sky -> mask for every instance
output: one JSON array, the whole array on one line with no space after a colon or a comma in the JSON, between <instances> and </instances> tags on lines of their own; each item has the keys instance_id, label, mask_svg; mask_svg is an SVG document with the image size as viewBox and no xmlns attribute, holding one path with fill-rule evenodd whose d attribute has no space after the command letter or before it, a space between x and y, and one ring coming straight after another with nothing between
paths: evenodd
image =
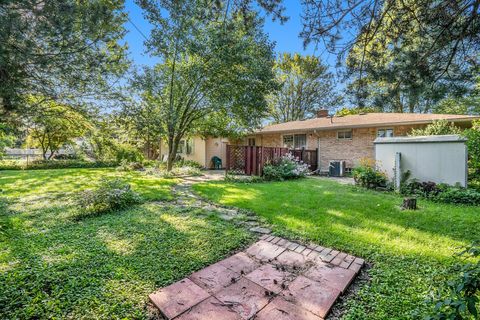
<instances>
[{"instance_id":1,"label":"sky","mask_svg":"<svg viewBox=\"0 0 480 320\"><path fill-rule=\"evenodd\" d=\"M277 21L273 22L268 16L265 22L265 32L268 34L271 41L275 42L275 49L277 53L289 52L292 53L313 54L321 57L323 62L329 65L332 72L334 73L335 57L327 54L324 50L316 49L312 45L305 49L303 46L303 41L298 37L302 29L301 16L301 6L300 1L294 0L288 0L284 2L286 9L285 15L289 17L288 21L282 25ZM127 21L125 25L128 32L125 39L129 45L130 56L136 65L152 65L159 61L145 53L145 49L143 44L144 40L143 34L148 38L151 27L149 23L143 18L141 10L134 2L134 0L126 0L126 10L131 21Z\"/></svg>"}]
</instances>

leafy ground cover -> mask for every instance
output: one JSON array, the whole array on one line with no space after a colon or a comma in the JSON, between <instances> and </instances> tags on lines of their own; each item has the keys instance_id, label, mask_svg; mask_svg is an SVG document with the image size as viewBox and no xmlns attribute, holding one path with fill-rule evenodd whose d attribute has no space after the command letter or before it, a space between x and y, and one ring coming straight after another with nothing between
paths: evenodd
<instances>
[{"instance_id":1,"label":"leafy ground cover","mask_svg":"<svg viewBox=\"0 0 480 320\"><path fill-rule=\"evenodd\" d=\"M269 222L277 235L311 241L365 258L372 265L368 272L370 281L360 287L358 292L346 302L344 319L422 319L434 306L425 302L433 291L443 285L448 272L455 260L453 256L462 247L480 239L480 207L440 204L422 200L418 203L420 211L401 211L399 207L403 199L398 195L366 190L358 187L342 185L326 179L310 178L296 181L246 184L221 182L212 182L194 185L194 190L204 197L221 204L252 210Z\"/></svg>"},{"instance_id":2,"label":"leafy ground cover","mask_svg":"<svg viewBox=\"0 0 480 320\"><path fill-rule=\"evenodd\" d=\"M161 205L156 202L146 202L121 211L79 220L72 219L77 209L69 198L71 193L98 185L102 177L118 177L130 182L133 189L147 200L171 199L171 188L174 180L148 176L135 172L119 172L109 169L63 169L59 170L14 171L0 172L0 186L2 190L0 202L0 294L0 319L36 319L59 318L86 319L142 319L148 317L147 296L156 289L176 281L196 270L227 256L230 252L252 240L250 234L212 215L202 216L203 210Z\"/></svg>"}]
</instances>

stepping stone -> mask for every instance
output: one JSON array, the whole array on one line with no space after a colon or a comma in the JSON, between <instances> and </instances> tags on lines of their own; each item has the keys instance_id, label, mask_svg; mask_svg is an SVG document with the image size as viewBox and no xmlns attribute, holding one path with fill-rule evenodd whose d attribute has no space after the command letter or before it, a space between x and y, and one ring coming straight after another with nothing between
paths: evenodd
<instances>
[{"instance_id":1,"label":"stepping stone","mask_svg":"<svg viewBox=\"0 0 480 320\"><path fill-rule=\"evenodd\" d=\"M286 250L278 256L276 260L278 261L278 263L292 267L297 267L302 268L305 264L306 260L305 256L299 253L293 251L287 250Z\"/></svg>"},{"instance_id":2,"label":"stepping stone","mask_svg":"<svg viewBox=\"0 0 480 320\"><path fill-rule=\"evenodd\" d=\"M313 280L317 281L325 285L335 289L343 293L355 276L355 272L353 271L329 264L318 262L315 266L311 267L304 275L309 278Z\"/></svg>"},{"instance_id":3,"label":"stepping stone","mask_svg":"<svg viewBox=\"0 0 480 320\"><path fill-rule=\"evenodd\" d=\"M218 217L223 220L228 221L232 220L236 217L226 214L220 214Z\"/></svg>"},{"instance_id":4,"label":"stepping stone","mask_svg":"<svg viewBox=\"0 0 480 320\"><path fill-rule=\"evenodd\" d=\"M231 320L241 320L240 315L235 312L228 306L224 304L214 297L211 297L201 302L175 319L176 320L210 320L214 319Z\"/></svg>"},{"instance_id":5,"label":"stepping stone","mask_svg":"<svg viewBox=\"0 0 480 320\"><path fill-rule=\"evenodd\" d=\"M219 262L220 264L238 274L244 274L244 275L249 273L261 265L251 258L243 252L241 252Z\"/></svg>"},{"instance_id":6,"label":"stepping stone","mask_svg":"<svg viewBox=\"0 0 480 320\"><path fill-rule=\"evenodd\" d=\"M275 293L279 293L286 288L291 281L296 277L288 271L283 271L273 265L269 264L266 264L261 267L253 271L245 277L266 289Z\"/></svg>"},{"instance_id":7,"label":"stepping stone","mask_svg":"<svg viewBox=\"0 0 480 320\"><path fill-rule=\"evenodd\" d=\"M252 227L254 228L250 228L249 230L256 233L265 234L270 234L271 232L271 230L267 228L261 227Z\"/></svg>"},{"instance_id":8,"label":"stepping stone","mask_svg":"<svg viewBox=\"0 0 480 320\"><path fill-rule=\"evenodd\" d=\"M313 313L319 317L323 318L327 315L340 293L340 291L321 284L322 283L317 282L302 276L300 276L291 283L287 291L283 292L282 293L286 300Z\"/></svg>"},{"instance_id":9,"label":"stepping stone","mask_svg":"<svg viewBox=\"0 0 480 320\"><path fill-rule=\"evenodd\" d=\"M284 251L286 249L262 240L261 240L254 244L246 250L246 253L256 258L261 261L267 261L272 260L274 259Z\"/></svg>"},{"instance_id":10,"label":"stepping stone","mask_svg":"<svg viewBox=\"0 0 480 320\"><path fill-rule=\"evenodd\" d=\"M148 296L153 303L163 314L168 319L172 319L210 296L206 291L188 279L183 279Z\"/></svg>"},{"instance_id":11,"label":"stepping stone","mask_svg":"<svg viewBox=\"0 0 480 320\"><path fill-rule=\"evenodd\" d=\"M218 291L235 282L239 279L240 275L232 270L228 269L220 263L216 263L199 271L192 274L189 278L191 280L196 284L207 291L212 294Z\"/></svg>"},{"instance_id":12,"label":"stepping stone","mask_svg":"<svg viewBox=\"0 0 480 320\"><path fill-rule=\"evenodd\" d=\"M323 320L323 319L301 307L298 306L287 301L282 297L277 297L256 315L255 320L319 320Z\"/></svg>"},{"instance_id":13,"label":"stepping stone","mask_svg":"<svg viewBox=\"0 0 480 320\"><path fill-rule=\"evenodd\" d=\"M222 302L230 307L241 316L241 318L246 320L251 318L259 311L266 306L269 301L268 297L265 294L265 289L245 278L242 279L219 292L215 294L215 297Z\"/></svg>"}]
</instances>

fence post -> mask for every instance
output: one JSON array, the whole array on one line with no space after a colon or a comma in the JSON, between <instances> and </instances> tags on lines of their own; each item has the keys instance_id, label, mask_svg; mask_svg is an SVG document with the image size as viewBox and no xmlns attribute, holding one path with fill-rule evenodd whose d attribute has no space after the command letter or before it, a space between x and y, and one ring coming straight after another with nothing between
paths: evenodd
<instances>
[{"instance_id":1,"label":"fence post","mask_svg":"<svg viewBox=\"0 0 480 320\"><path fill-rule=\"evenodd\" d=\"M262 176L263 172L264 160L264 150L263 146L260 146L259 149L260 154L259 167L259 176Z\"/></svg>"},{"instance_id":2,"label":"fence post","mask_svg":"<svg viewBox=\"0 0 480 320\"><path fill-rule=\"evenodd\" d=\"M226 171L227 173L230 169L230 162L231 150L231 146L227 144L226 147Z\"/></svg>"},{"instance_id":3,"label":"fence post","mask_svg":"<svg viewBox=\"0 0 480 320\"><path fill-rule=\"evenodd\" d=\"M252 167L253 175L258 175L258 150L256 146L252 146Z\"/></svg>"}]
</instances>

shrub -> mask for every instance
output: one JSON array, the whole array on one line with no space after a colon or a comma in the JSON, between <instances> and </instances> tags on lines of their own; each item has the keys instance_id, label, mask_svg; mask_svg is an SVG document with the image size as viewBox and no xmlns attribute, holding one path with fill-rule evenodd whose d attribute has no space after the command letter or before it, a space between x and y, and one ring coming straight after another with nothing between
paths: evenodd
<instances>
[{"instance_id":1,"label":"shrub","mask_svg":"<svg viewBox=\"0 0 480 320\"><path fill-rule=\"evenodd\" d=\"M400 193L407 195L415 195L427 198L431 198L437 196L441 192L443 188L438 185L434 182L429 181L427 182L420 182L414 179L409 182L402 183L400 189Z\"/></svg>"},{"instance_id":2,"label":"shrub","mask_svg":"<svg viewBox=\"0 0 480 320\"><path fill-rule=\"evenodd\" d=\"M355 167L352 171L353 176L356 184L357 184L363 187L370 188L385 187L387 184L387 178L386 174L376 169L374 160L368 159L362 159L359 166Z\"/></svg>"},{"instance_id":3,"label":"shrub","mask_svg":"<svg viewBox=\"0 0 480 320\"><path fill-rule=\"evenodd\" d=\"M188 166L178 167L174 166L170 172L167 171L165 166L160 166L158 167L152 168L148 168L146 171L147 174L150 174L159 176L163 178L172 178L182 176L201 176L202 174L201 170L196 167L192 167Z\"/></svg>"},{"instance_id":4,"label":"shrub","mask_svg":"<svg viewBox=\"0 0 480 320\"><path fill-rule=\"evenodd\" d=\"M478 319L479 315L480 279L480 246L477 244L473 244L457 255L470 259L466 263L458 264L450 270L452 274L459 274L459 276L449 280L446 284L447 289L445 294L442 292L438 292L435 300L431 301L435 304L432 314L427 319L435 320L452 319Z\"/></svg>"},{"instance_id":5,"label":"shrub","mask_svg":"<svg viewBox=\"0 0 480 320\"><path fill-rule=\"evenodd\" d=\"M73 160L37 160L29 161L28 163L24 160L0 160L0 170L27 170L50 169L77 168L92 168L113 167L117 165L117 162L113 161L99 161L91 162L93 161Z\"/></svg>"},{"instance_id":6,"label":"shrub","mask_svg":"<svg viewBox=\"0 0 480 320\"><path fill-rule=\"evenodd\" d=\"M112 180L102 180L98 188L84 191L78 196L78 205L81 210L81 214L76 218L87 216L111 212L128 207L131 205L136 204L141 202L141 197L131 189L130 185L119 179L114 179Z\"/></svg>"},{"instance_id":7,"label":"shrub","mask_svg":"<svg viewBox=\"0 0 480 320\"><path fill-rule=\"evenodd\" d=\"M127 144L120 144L120 143L114 145L114 149L115 157L116 161L119 163L123 161L132 162L141 162L145 159L144 158L143 154L135 147L131 145Z\"/></svg>"},{"instance_id":8,"label":"shrub","mask_svg":"<svg viewBox=\"0 0 480 320\"><path fill-rule=\"evenodd\" d=\"M203 169L203 166L197 162L193 160L187 160L181 159L174 162L174 167L188 167L200 169Z\"/></svg>"},{"instance_id":9,"label":"shrub","mask_svg":"<svg viewBox=\"0 0 480 320\"><path fill-rule=\"evenodd\" d=\"M264 166L263 171L263 178L267 180L278 181L282 181L282 180L299 178L307 176L310 172L308 168L309 166L296 158L291 154L289 153Z\"/></svg>"},{"instance_id":10,"label":"shrub","mask_svg":"<svg viewBox=\"0 0 480 320\"><path fill-rule=\"evenodd\" d=\"M117 168L117 170L122 171L128 171L139 170L143 170L144 168L143 164L140 162L128 162L128 160L124 159Z\"/></svg>"},{"instance_id":11,"label":"shrub","mask_svg":"<svg viewBox=\"0 0 480 320\"><path fill-rule=\"evenodd\" d=\"M442 119L440 120L436 120L424 128L416 129L412 129L409 135L412 136L422 136L439 135L461 134L461 129L456 126L453 122L449 122L446 120Z\"/></svg>"},{"instance_id":12,"label":"shrub","mask_svg":"<svg viewBox=\"0 0 480 320\"><path fill-rule=\"evenodd\" d=\"M476 205L480 205L480 192L474 189L461 188L457 187L447 187L440 192L433 198L435 201L447 203L459 204Z\"/></svg>"}]
</instances>

